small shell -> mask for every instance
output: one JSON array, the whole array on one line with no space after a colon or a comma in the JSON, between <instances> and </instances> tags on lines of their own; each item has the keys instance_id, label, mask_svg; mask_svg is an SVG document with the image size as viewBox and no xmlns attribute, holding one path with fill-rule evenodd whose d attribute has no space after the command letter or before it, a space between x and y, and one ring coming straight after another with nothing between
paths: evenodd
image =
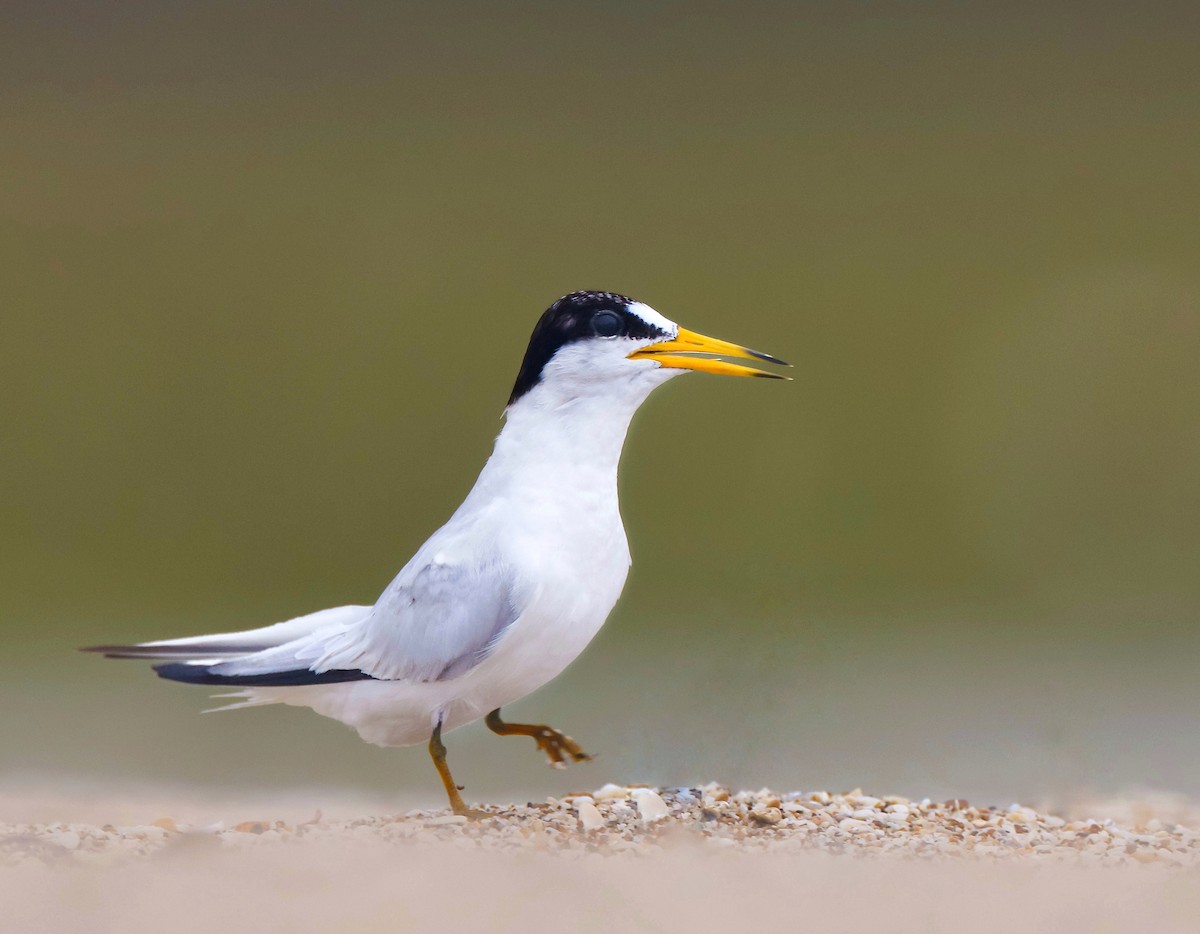
<instances>
[{"instance_id":1,"label":"small shell","mask_svg":"<svg viewBox=\"0 0 1200 934\"><path fill-rule=\"evenodd\" d=\"M617 785L612 783L608 783L596 791L592 795L593 799L597 801L627 799L630 795L630 789L626 787Z\"/></svg>"},{"instance_id":2,"label":"small shell","mask_svg":"<svg viewBox=\"0 0 1200 934\"><path fill-rule=\"evenodd\" d=\"M604 817L595 805L590 800L576 800L575 807L582 830L588 832L599 829L605 825Z\"/></svg>"},{"instance_id":3,"label":"small shell","mask_svg":"<svg viewBox=\"0 0 1200 934\"><path fill-rule=\"evenodd\" d=\"M662 797L654 791L646 789L639 789L634 792L634 798L643 824L647 825L666 818L670 816L670 811Z\"/></svg>"}]
</instances>

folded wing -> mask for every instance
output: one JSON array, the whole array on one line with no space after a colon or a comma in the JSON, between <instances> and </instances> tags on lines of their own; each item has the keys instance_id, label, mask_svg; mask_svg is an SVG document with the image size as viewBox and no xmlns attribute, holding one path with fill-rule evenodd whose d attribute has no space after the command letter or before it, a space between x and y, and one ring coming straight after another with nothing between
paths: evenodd
<instances>
[{"instance_id":1,"label":"folded wing","mask_svg":"<svg viewBox=\"0 0 1200 934\"><path fill-rule=\"evenodd\" d=\"M519 614L513 602L511 574L499 566L449 564L432 562L403 570L373 607L353 606L334 608L255 630L137 644L97 646L90 649L114 658L142 658L166 662L154 668L161 677L190 683L251 687L286 687L371 679L435 681L461 676L483 660Z\"/></svg>"},{"instance_id":2,"label":"folded wing","mask_svg":"<svg viewBox=\"0 0 1200 934\"><path fill-rule=\"evenodd\" d=\"M358 669L377 679L433 681L458 677L483 661L517 618L511 571L498 564L451 564L434 562L403 571L382 595L367 619L322 644L312 666L315 671Z\"/></svg>"}]
</instances>

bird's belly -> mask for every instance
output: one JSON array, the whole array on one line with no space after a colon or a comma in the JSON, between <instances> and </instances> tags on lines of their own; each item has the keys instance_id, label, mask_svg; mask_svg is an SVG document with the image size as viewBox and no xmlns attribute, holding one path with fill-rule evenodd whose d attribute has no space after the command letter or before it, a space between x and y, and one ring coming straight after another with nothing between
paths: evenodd
<instances>
[{"instance_id":1,"label":"bird's belly","mask_svg":"<svg viewBox=\"0 0 1200 934\"><path fill-rule=\"evenodd\" d=\"M250 705L278 703L307 707L319 714L352 727L364 741L386 747L412 745L429 741L439 711L453 699L453 692L446 688L451 682L391 680L360 680L347 682L297 687L249 688L242 695Z\"/></svg>"},{"instance_id":2,"label":"bird's belly","mask_svg":"<svg viewBox=\"0 0 1200 934\"><path fill-rule=\"evenodd\" d=\"M492 710L509 704L533 692L555 678L577 658L602 626L615 600L615 595L610 603L590 608L590 612L564 616L547 616L534 609L522 615L500 641L493 653L477 667L451 683L459 686L457 696L445 708L445 727L451 729L472 722Z\"/></svg>"},{"instance_id":3,"label":"bird's belly","mask_svg":"<svg viewBox=\"0 0 1200 934\"><path fill-rule=\"evenodd\" d=\"M499 639L485 660L449 683L457 687L456 697L445 707L444 727L450 730L485 716L488 712L522 698L555 678L583 651L607 619L624 586L630 564L628 547L615 502L571 510L576 520L561 526L548 542L545 523L535 523L533 530L524 536L513 535L509 544L509 557L515 567L527 569L518 578L527 589L516 596L523 611Z\"/></svg>"}]
</instances>

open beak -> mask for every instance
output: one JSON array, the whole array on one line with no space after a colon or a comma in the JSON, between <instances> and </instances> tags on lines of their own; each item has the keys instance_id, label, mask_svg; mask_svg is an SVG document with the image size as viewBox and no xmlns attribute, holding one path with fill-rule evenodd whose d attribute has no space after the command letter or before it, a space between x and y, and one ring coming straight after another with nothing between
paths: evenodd
<instances>
[{"instance_id":1,"label":"open beak","mask_svg":"<svg viewBox=\"0 0 1200 934\"><path fill-rule=\"evenodd\" d=\"M640 348L628 355L630 359L652 359L662 367L687 369L725 375L779 379L790 379L779 374L721 360L714 357L730 357L759 360L784 366L790 366L776 357L725 341L705 336L680 327L676 337Z\"/></svg>"}]
</instances>

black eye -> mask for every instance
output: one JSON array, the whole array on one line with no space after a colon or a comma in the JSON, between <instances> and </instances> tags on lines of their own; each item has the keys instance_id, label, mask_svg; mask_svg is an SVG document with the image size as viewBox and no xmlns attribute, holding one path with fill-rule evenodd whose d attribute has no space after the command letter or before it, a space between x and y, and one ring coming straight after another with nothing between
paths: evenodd
<instances>
[{"instance_id":1,"label":"black eye","mask_svg":"<svg viewBox=\"0 0 1200 934\"><path fill-rule=\"evenodd\" d=\"M592 323L595 334L602 337L613 337L622 332L622 322L620 316L612 311L600 311L593 316Z\"/></svg>"}]
</instances>

